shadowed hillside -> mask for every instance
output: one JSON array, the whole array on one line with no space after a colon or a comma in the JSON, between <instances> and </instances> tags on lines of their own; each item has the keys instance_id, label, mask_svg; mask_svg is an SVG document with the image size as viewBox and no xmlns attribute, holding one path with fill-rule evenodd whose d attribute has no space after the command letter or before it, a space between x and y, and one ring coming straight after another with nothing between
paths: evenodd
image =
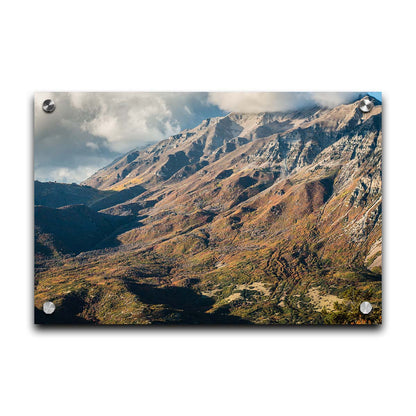
<instances>
[{"instance_id":1,"label":"shadowed hillside","mask_svg":"<svg viewBox=\"0 0 416 416\"><path fill-rule=\"evenodd\" d=\"M34 187L35 205L41 205L56 208L69 205L82 204L89 205L113 194L113 191L101 191L88 186L82 186L75 184L64 184L52 182L43 182L35 181Z\"/></svg>"},{"instance_id":2,"label":"shadowed hillside","mask_svg":"<svg viewBox=\"0 0 416 416\"><path fill-rule=\"evenodd\" d=\"M77 253L94 249L97 245L112 234L119 227L133 221L134 217L108 215L96 212L83 205L73 205L57 209L41 206L35 206L35 250L39 253L47 254L52 252L69 253ZM112 245L117 244L117 242L109 240L107 244Z\"/></svg>"}]
</instances>

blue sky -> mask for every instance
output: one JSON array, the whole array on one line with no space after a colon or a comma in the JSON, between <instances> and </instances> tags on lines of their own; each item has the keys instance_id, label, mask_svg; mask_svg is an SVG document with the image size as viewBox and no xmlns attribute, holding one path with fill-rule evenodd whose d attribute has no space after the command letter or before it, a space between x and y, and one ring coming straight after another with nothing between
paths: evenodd
<instances>
[{"instance_id":1,"label":"blue sky","mask_svg":"<svg viewBox=\"0 0 416 416\"><path fill-rule=\"evenodd\" d=\"M382 101L382 93L380 92L369 92L368 94L374 97L380 101Z\"/></svg>"}]
</instances>

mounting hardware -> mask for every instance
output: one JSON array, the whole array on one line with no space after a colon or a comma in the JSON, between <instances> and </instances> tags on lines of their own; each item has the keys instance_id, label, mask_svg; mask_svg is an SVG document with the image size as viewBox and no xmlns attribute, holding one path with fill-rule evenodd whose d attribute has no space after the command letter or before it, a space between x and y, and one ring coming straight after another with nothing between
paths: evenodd
<instances>
[{"instance_id":1,"label":"mounting hardware","mask_svg":"<svg viewBox=\"0 0 416 416\"><path fill-rule=\"evenodd\" d=\"M49 301L43 304L43 310L45 314L52 314L55 310L56 308L54 303Z\"/></svg>"},{"instance_id":2,"label":"mounting hardware","mask_svg":"<svg viewBox=\"0 0 416 416\"><path fill-rule=\"evenodd\" d=\"M369 314L372 310L372 306L369 302L365 301L360 304L360 309L361 313L365 314Z\"/></svg>"},{"instance_id":3,"label":"mounting hardware","mask_svg":"<svg viewBox=\"0 0 416 416\"><path fill-rule=\"evenodd\" d=\"M368 98L364 98L360 103L359 106L359 110L360 108L361 112L366 113L370 112L374 107L374 103L369 99Z\"/></svg>"},{"instance_id":4,"label":"mounting hardware","mask_svg":"<svg viewBox=\"0 0 416 416\"><path fill-rule=\"evenodd\" d=\"M48 99L43 102L42 107L45 113L51 113L55 110L56 106L53 100L49 99Z\"/></svg>"}]
</instances>

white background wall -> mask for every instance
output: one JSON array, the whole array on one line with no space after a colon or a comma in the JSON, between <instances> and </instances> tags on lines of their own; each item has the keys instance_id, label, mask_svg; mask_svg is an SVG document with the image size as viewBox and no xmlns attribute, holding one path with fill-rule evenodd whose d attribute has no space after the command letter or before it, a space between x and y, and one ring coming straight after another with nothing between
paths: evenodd
<instances>
[{"instance_id":1,"label":"white background wall","mask_svg":"<svg viewBox=\"0 0 416 416\"><path fill-rule=\"evenodd\" d=\"M416 164L415 105L414 11L407 1L258 1L121 1L36 1L4 2L0 17L1 91L1 264L1 413L5 415L93 415L128 414L153 415L265 415L276 414L303 415L410 414L414 413L415 334L415 173ZM32 134L32 92L44 90L136 91L145 90L318 90L328 91L357 90L384 91L384 323L381 329L327 328L217 329L176 329L108 328L46 330L32 325Z\"/></svg>"}]
</instances>

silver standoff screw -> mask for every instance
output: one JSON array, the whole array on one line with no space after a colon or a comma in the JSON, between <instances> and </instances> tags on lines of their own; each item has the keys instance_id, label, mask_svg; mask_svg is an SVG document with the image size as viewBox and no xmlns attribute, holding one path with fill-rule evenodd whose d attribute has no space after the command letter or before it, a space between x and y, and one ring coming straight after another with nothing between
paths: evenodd
<instances>
[{"instance_id":1,"label":"silver standoff screw","mask_svg":"<svg viewBox=\"0 0 416 416\"><path fill-rule=\"evenodd\" d=\"M365 315L369 314L372 310L372 306L369 302L365 301L360 304L360 309L361 313L365 314Z\"/></svg>"},{"instance_id":2,"label":"silver standoff screw","mask_svg":"<svg viewBox=\"0 0 416 416\"><path fill-rule=\"evenodd\" d=\"M43 102L42 107L43 111L47 113L52 113L56 108L56 106L53 100L49 99L48 99Z\"/></svg>"},{"instance_id":3,"label":"silver standoff screw","mask_svg":"<svg viewBox=\"0 0 416 416\"><path fill-rule=\"evenodd\" d=\"M369 112L374 108L374 104L370 99L366 98L365 98L360 102L359 107L360 111L364 113L368 113Z\"/></svg>"},{"instance_id":4,"label":"silver standoff screw","mask_svg":"<svg viewBox=\"0 0 416 416\"><path fill-rule=\"evenodd\" d=\"M43 304L43 310L45 314L52 314L55 310L56 308L54 303L49 301Z\"/></svg>"}]
</instances>

